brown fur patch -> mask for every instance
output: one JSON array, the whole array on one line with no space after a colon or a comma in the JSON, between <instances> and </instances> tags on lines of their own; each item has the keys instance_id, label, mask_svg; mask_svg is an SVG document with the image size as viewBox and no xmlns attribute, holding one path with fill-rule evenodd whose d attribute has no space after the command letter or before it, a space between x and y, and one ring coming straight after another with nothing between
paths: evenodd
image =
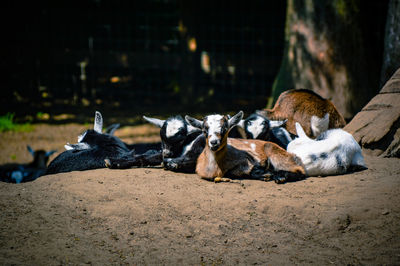
<instances>
[{"instance_id":1,"label":"brown fur patch","mask_svg":"<svg viewBox=\"0 0 400 266\"><path fill-rule=\"evenodd\" d=\"M326 113L329 113L329 128L340 128L345 127L346 123L342 115L338 111L332 102L323 98L311 90L299 89L284 91L279 97L276 103L272 109L267 109L260 111L260 113L272 120L283 120L287 119L286 128L289 132L296 135L295 122L299 122L308 136L313 137L311 129L311 117L316 116L320 118L324 117Z\"/></svg>"}]
</instances>

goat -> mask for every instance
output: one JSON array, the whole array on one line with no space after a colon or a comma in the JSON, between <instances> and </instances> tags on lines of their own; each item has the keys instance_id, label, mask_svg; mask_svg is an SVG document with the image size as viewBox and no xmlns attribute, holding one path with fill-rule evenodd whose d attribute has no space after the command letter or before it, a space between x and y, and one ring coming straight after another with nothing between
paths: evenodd
<instances>
[{"instance_id":1,"label":"goat","mask_svg":"<svg viewBox=\"0 0 400 266\"><path fill-rule=\"evenodd\" d=\"M150 150L143 154L121 158L107 158L106 163L107 167L112 168L127 168L135 166L154 166L162 163L165 169L182 172L194 172L197 158L203 149L205 144L205 140L200 130L189 125L180 115L169 118L165 120L143 116L144 119L154 125L160 128L160 134L162 151Z\"/></svg>"},{"instance_id":2,"label":"goat","mask_svg":"<svg viewBox=\"0 0 400 266\"><path fill-rule=\"evenodd\" d=\"M130 150L134 150L134 153L137 154L141 154L145 153L150 150L160 150L161 148L161 144L160 142L154 143L141 143L129 144L125 142L123 142L128 149ZM115 131L120 127L120 124L118 122L107 127L104 132L105 134L114 135Z\"/></svg>"},{"instance_id":3,"label":"goat","mask_svg":"<svg viewBox=\"0 0 400 266\"><path fill-rule=\"evenodd\" d=\"M78 137L78 144L70 144L68 143L64 146L66 150L57 156L49 165L45 174L54 174L62 172L79 171L101 168L105 168L104 160L108 157L112 157L116 158L130 155L135 152L131 150L121 140L114 136L106 133L102 133L103 119L100 112L96 111L95 115L94 128L93 130L88 130Z\"/></svg>"},{"instance_id":4,"label":"goat","mask_svg":"<svg viewBox=\"0 0 400 266\"><path fill-rule=\"evenodd\" d=\"M240 178L247 177L259 179L268 180L272 177L277 183L282 183L291 180L297 180L305 177L305 171L299 159L274 143L260 140L228 138L229 130L238 124L244 115L241 110L239 113L230 118L218 114L207 116L201 121L186 115L186 121L194 127L202 130L206 139L206 144L204 149L197 159L196 169L196 173L204 179L218 181L230 181L229 177L236 178Z\"/></svg>"},{"instance_id":5,"label":"goat","mask_svg":"<svg viewBox=\"0 0 400 266\"><path fill-rule=\"evenodd\" d=\"M15 183L27 182L32 181L45 174L48 160L51 155L57 151L54 150L50 151L38 150L34 151L28 144L27 148L33 157L33 161L28 164L9 164L5 165L0 168L0 180L4 182Z\"/></svg>"},{"instance_id":6,"label":"goat","mask_svg":"<svg viewBox=\"0 0 400 266\"><path fill-rule=\"evenodd\" d=\"M284 127L287 120L281 121L273 121L261 115L254 113L245 119L240 121L237 126L243 129L244 131L245 138L250 139L256 139L274 142L280 146L285 149L290 141L292 141L292 137L288 131ZM232 137L231 132L228 137Z\"/></svg>"},{"instance_id":7,"label":"goat","mask_svg":"<svg viewBox=\"0 0 400 266\"><path fill-rule=\"evenodd\" d=\"M301 159L309 176L322 176L342 174L346 173L351 166L355 170L367 169L361 151L360 147L351 134L341 129L331 129L322 133L314 140L308 137L300 124L296 122L296 130L299 137L290 142L287 148L287 151L296 155Z\"/></svg>"},{"instance_id":8,"label":"goat","mask_svg":"<svg viewBox=\"0 0 400 266\"><path fill-rule=\"evenodd\" d=\"M313 91L305 89L294 89L283 92L280 96L272 109L259 110L257 113L266 117L272 120L286 120L287 118L286 129L292 134L296 135L296 130L295 123L297 122L301 124L306 134L310 137L316 137L328 129L335 128L340 128L345 127L346 123L342 115L338 111L332 102L323 98ZM328 117L323 115L328 114Z\"/></svg>"}]
</instances>

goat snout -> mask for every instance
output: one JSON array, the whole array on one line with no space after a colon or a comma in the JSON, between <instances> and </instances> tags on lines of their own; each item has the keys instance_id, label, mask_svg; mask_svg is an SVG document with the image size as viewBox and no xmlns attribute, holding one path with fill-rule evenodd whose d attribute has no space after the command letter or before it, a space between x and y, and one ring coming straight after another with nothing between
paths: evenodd
<instances>
[{"instance_id":1,"label":"goat snout","mask_svg":"<svg viewBox=\"0 0 400 266\"><path fill-rule=\"evenodd\" d=\"M220 145L220 141L216 139L211 140L209 141L209 145L211 150L214 151L218 150L218 149Z\"/></svg>"}]
</instances>

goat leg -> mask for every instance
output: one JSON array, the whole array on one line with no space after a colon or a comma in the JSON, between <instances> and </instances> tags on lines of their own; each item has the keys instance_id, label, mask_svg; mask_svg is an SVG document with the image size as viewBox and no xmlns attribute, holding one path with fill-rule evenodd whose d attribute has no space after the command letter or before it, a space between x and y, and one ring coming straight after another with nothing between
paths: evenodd
<instances>
[{"instance_id":1,"label":"goat leg","mask_svg":"<svg viewBox=\"0 0 400 266\"><path fill-rule=\"evenodd\" d=\"M166 170L177 171L182 172L193 173L195 170L197 158L189 158L185 156L180 156L182 157L172 158L167 158L163 160L163 165Z\"/></svg>"},{"instance_id":2,"label":"goat leg","mask_svg":"<svg viewBox=\"0 0 400 266\"><path fill-rule=\"evenodd\" d=\"M278 184L282 184L288 182L292 182L301 180L305 178L305 175L300 173L296 173L282 170L278 170L280 171L277 171L273 174L272 179Z\"/></svg>"},{"instance_id":3,"label":"goat leg","mask_svg":"<svg viewBox=\"0 0 400 266\"><path fill-rule=\"evenodd\" d=\"M269 171L265 169L265 167L258 166L254 166L250 173L250 178L255 179L259 179L263 181L270 181L272 176L272 173Z\"/></svg>"},{"instance_id":4,"label":"goat leg","mask_svg":"<svg viewBox=\"0 0 400 266\"><path fill-rule=\"evenodd\" d=\"M162 161L162 154L160 151L150 150L143 154L134 154L130 153L124 156L115 158L109 158L105 159L105 166L111 169L126 169L137 166L135 167L153 166L160 165Z\"/></svg>"}]
</instances>

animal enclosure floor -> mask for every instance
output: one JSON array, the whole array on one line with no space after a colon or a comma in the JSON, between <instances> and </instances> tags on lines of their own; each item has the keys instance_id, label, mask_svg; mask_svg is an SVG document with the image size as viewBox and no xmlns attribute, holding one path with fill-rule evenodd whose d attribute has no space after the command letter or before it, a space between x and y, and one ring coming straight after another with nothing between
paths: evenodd
<instances>
[{"instance_id":1,"label":"animal enclosure floor","mask_svg":"<svg viewBox=\"0 0 400 266\"><path fill-rule=\"evenodd\" d=\"M232 183L215 183L202 180L196 175L176 173L157 168L118 170L103 169L44 176L33 182L20 184L0 183L0 264L39 265L91 264L96 265L143 264L193 265L248 264L315 264L319 265L336 264L400 264L400 160L366 156L367 170L350 174L321 178L313 177L302 181L280 185L253 180L243 180ZM25 147L29 143L33 148L57 149L61 153L65 142L73 142L86 127L74 124L59 126L38 125L32 133L0 133L0 164L11 162L28 162L31 158ZM120 129L116 134L128 142L159 140L156 129L150 125Z\"/></svg>"}]
</instances>

